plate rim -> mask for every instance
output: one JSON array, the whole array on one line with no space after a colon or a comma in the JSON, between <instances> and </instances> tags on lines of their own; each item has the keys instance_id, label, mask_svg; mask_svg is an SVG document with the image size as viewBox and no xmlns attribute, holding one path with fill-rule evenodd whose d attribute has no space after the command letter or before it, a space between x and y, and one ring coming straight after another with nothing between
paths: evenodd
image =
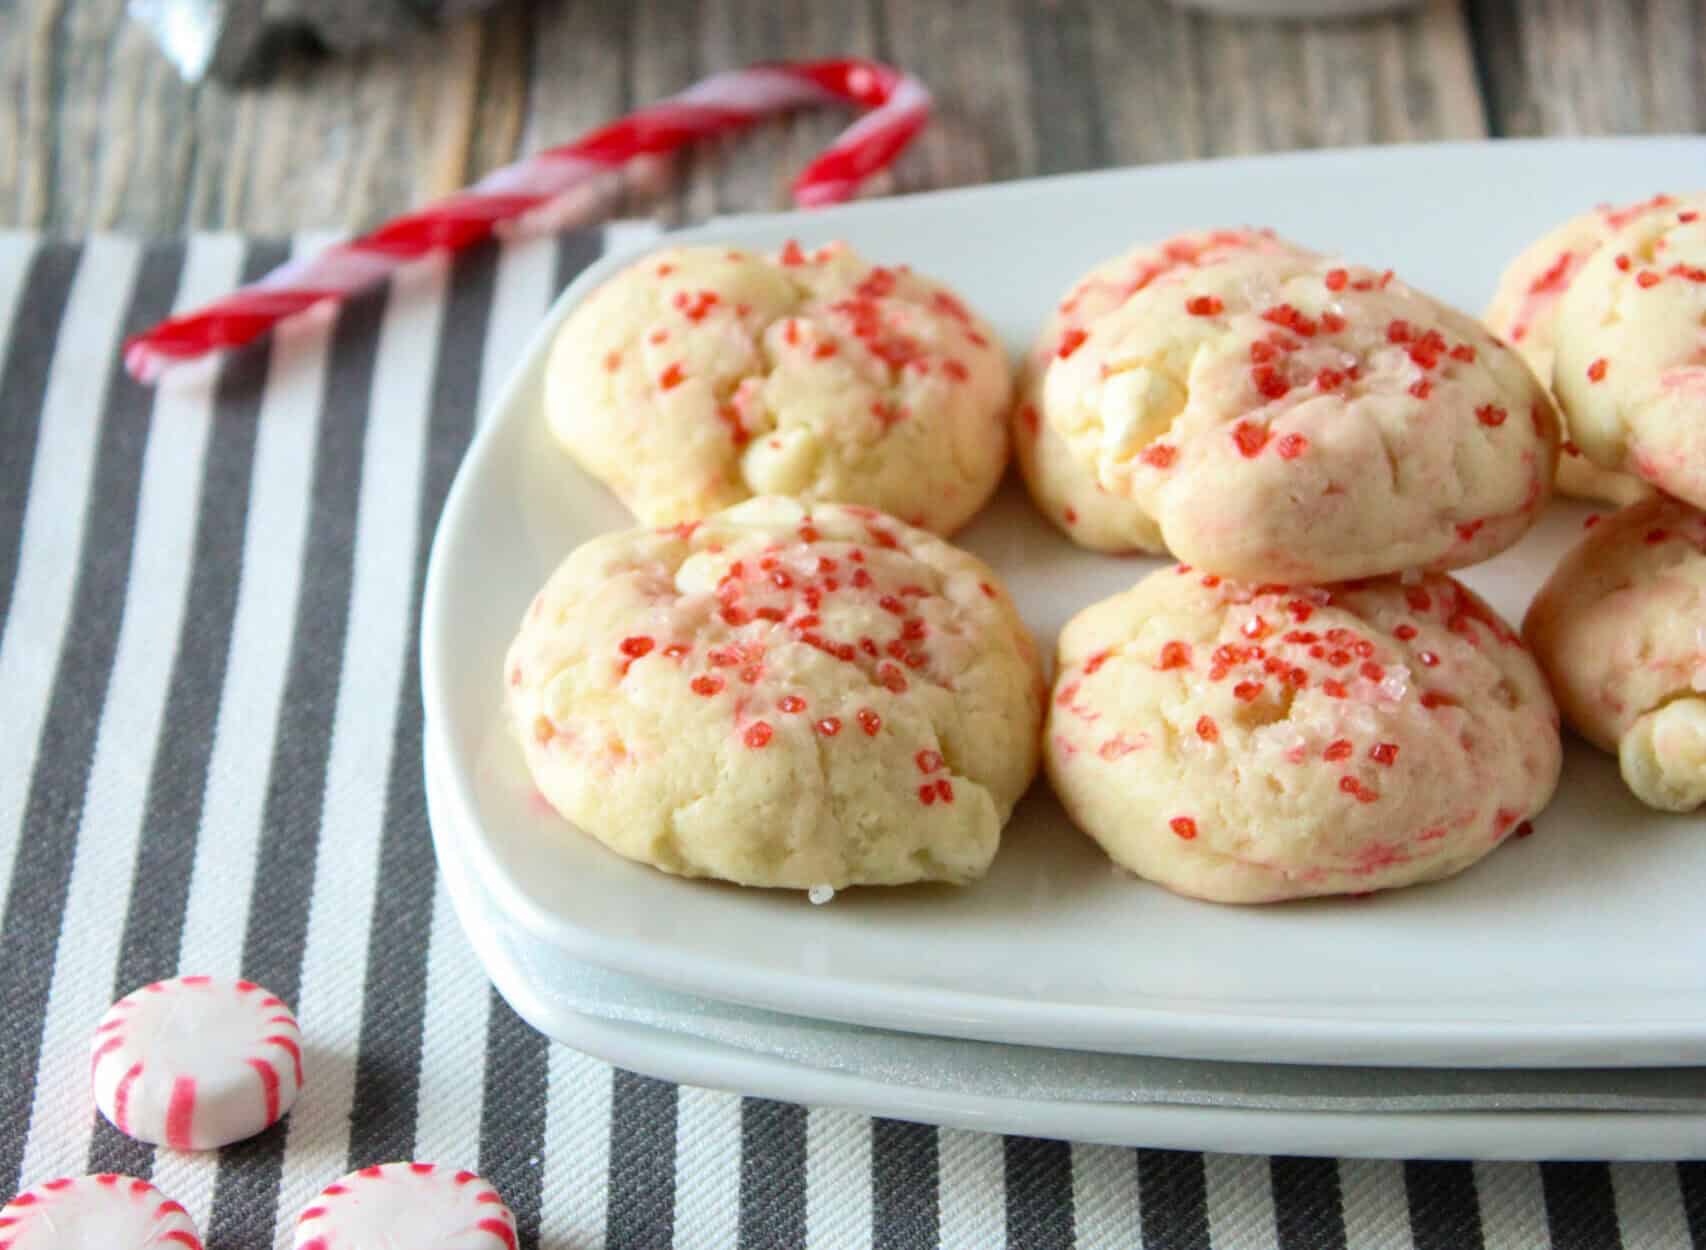
<instances>
[{"instance_id":1,"label":"plate rim","mask_svg":"<svg viewBox=\"0 0 1706 1250\"><path fill-rule=\"evenodd\" d=\"M1666 1162L1685 1157L1706 1134L1706 1113L1648 1111L1486 1111L1374 1112L1263 1110L1186 1104L1101 1102L1013 1097L903 1085L861 1073L831 1071L630 1021L603 1018L556 1005L535 988L494 927L479 923L486 883L466 879L473 874L454 844L464 841L443 819L441 776L431 766L436 741L430 733L422 741L429 825L456 919L488 979L522 1020L547 1037L606 1063L674 1083L958 1129L1132 1147L1344 1158L1529 1160L1534 1158Z\"/></svg>"}]
</instances>

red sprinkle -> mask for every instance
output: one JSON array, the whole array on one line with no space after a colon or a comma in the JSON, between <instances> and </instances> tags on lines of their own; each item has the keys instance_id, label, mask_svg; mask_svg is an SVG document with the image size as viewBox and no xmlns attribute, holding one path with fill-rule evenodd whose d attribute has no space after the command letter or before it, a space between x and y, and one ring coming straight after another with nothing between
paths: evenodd
<instances>
[{"instance_id":1,"label":"red sprinkle","mask_svg":"<svg viewBox=\"0 0 1706 1250\"><path fill-rule=\"evenodd\" d=\"M1188 667L1191 661L1191 654L1189 646L1179 641L1168 641L1161 649L1159 662L1156 667L1160 671L1166 671Z\"/></svg>"},{"instance_id":2,"label":"red sprinkle","mask_svg":"<svg viewBox=\"0 0 1706 1250\"><path fill-rule=\"evenodd\" d=\"M1176 460L1177 452L1175 448L1163 443L1154 443L1145 448L1140 454L1139 459L1152 467L1159 469L1165 469L1171 467Z\"/></svg>"},{"instance_id":3,"label":"red sprinkle","mask_svg":"<svg viewBox=\"0 0 1706 1250\"><path fill-rule=\"evenodd\" d=\"M1293 433L1282 436L1277 445L1277 453L1283 460L1293 460L1303 454L1308 448L1309 444L1307 439L1300 434Z\"/></svg>"},{"instance_id":4,"label":"red sprinkle","mask_svg":"<svg viewBox=\"0 0 1706 1250\"><path fill-rule=\"evenodd\" d=\"M1328 271L1324 279L1325 285L1328 290L1336 292L1342 291L1347 286L1348 274L1344 268L1335 268Z\"/></svg>"},{"instance_id":5,"label":"red sprinkle","mask_svg":"<svg viewBox=\"0 0 1706 1250\"><path fill-rule=\"evenodd\" d=\"M936 800L935 786L931 783L927 782L918 788L918 798L925 805L932 805Z\"/></svg>"},{"instance_id":6,"label":"red sprinkle","mask_svg":"<svg viewBox=\"0 0 1706 1250\"><path fill-rule=\"evenodd\" d=\"M1622 272L1629 272L1632 266L1631 260L1627 254L1618 254L1614 260L1615 266Z\"/></svg>"},{"instance_id":7,"label":"red sprinkle","mask_svg":"<svg viewBox=\"0 0 1706 1250\"><path fill-rule=\"evenodd\" d=\"M1088 338L1087 332L1080 328L1073 327L1064 332L1057 348L1057 356L1062 359L1070 357Z\"/></svg>"},{"instance_id":8,"label":"red sprinkle","mask_svg":"<svg viewBox=\"0 0 1706 1250\"><path fill-rule=\"evenodd\" d=\"M1340 739L1328 744L1323 753L1323 759L1336 762L1349 758L1353 751L1353 746L1348 740Z\"/></svg>"},{"instance_id":9,"label":"red sprinkle","mask_svg":"<svg viewBox=\"0 0 1706 1250\"><path fill-rule=\"evenodd\" d=\"M785 266L797 266L806 263L806 258L798 242L790 238L785 244L780 255L780 261Z\"/></svg>"},{"instance_id":10,"label":"red sprinkle","mask_svg":"<svg viewBox=\"0 0 1706 1250\"><path fill-rule=\"evenodd\" d=\"M1346 375L1341 371L1329 368L1323 368L1316 375L1315 384L1322 392L1331 392L1342 386L1346 379Z\"/></svg>"},{"instance_id":11,"label":"red sprinkle","mask_svg":"<svg viewBox=\"0 0 1706 1250\"><path fill-rule=\"evenodd\" d=\"M633 658L639 658L651 652L655 645L653 638L642 636L631 636L622 641L619 648L623 655Z\"/></svg>"},{"instance_id":12,"label":"red sprinkle","mask_svg":"<svg viewBox=\"0 0 1706 1250\"><path fill-rule=\"evenodd\" d=\"M1491 404L1481 406L1476 409L1476 417L1483 425L1495 428L1505 423L1508 414L1505 409Z\"/></svg>"},{"instance_id":13,"label":"red sprinkle","mask_svg":"<svg viewBox=\"0 0 1706 1250\"><path fill-rule=\"evenodd\" d=\"M1473 346L1466 344L1458 344L1452 348L1449 354L1452 359L1464 363L1473 363L1477 356L1476 350Z\"/></svg>"},{"instance_id":14,"label":"red sprinkle","mask_svg":"<svg viewBox=\"0 0 1706 1250\"><path fill-rule=\"evenodd\" d=\"M1416 380L1408 389L1410 394L1416 398L1425 400L1431 395L1432 385L1430 381L1424 378Z\"/></svg>"},{"instance_id":15,"label":"red sprinkle","mask_svg":"<svg viewBox=\"0 0 1706 1250\"><path fill-rule=\"evenodd\" d=\"M882 724L880 716L874 711L868 708L862 708L856 713L856 718L862 730L869 736L875 736L880 729Z\"/></svg>"},{"instance_id":16,"label":"red sprinkle","mask_svg":"<svg viewBox=\"0 0 1706 1250\"><path fill-rule=\"evenodd\" d=\"M1259 696L1264 688L1262 683L1245 681L1235 686L1233 692L1235 698L1245 702L1251 702Z\"/></svg>"},{"instance_id":17,"label":"red sprinkle","mask_svg":"<svg viewBox=\"0 0 1706 1250\"><path fill-rule=\"evenodd\" d=\"M1329 678L1322 682L1322 691L1330 697L1342 699L1346 697L1348 692L1344 684L1336 679Z\"/></svg>"},{"instance_id":18,"label":"red sprinkle","mask_svg":"<svg viewBox=\"0 0 1706 1250\"><path fill-rule=\"evenodd\" d=\"M706 697L714 695L724 689L724 682L722 678L714 675L701 675L694 678L691 684L691 688L695 694Z\"/></svg>"},{"instance_id":19,"label":"red sprinkle","mask_svg":"<svg viewBox=\"0 0 1706 1250\"><path fill-rule=\"evenodd\" d=\"M915 756L915 762L920 772L928 774L943 767L944 759L938 752L928 749L922 749Z\"/></svg>"},{"instance_id":20,"label":"red sprinkle","mask_svg":"<svg viewBox=\"0 0 1706 1250\"><path fill-rule=\"evenodd\" d=\"M1252 371L1252 377L1258 391L1266 398L1277 401L1290 391L1290 384L1272 366L1262 365Z\"/></svg>"},{"instance_id":21,"label":"red sprinkle","mask_svg":"<svg viewBox=\"0 0 1706 1250\"><path fill-rule=\"evenodd\" d=\"M1425 650L1418 653L1418 659L1425 667L1436 667L1440 661L1438 655L1430 651Z\"/></svg>"},{"instance_id":22,"label":"red sprinkle","mask_svg":"<svg viewBox=\"0 0 1706 1250\"><path fill-rule=\"evenodd\" d=\"M1360 667L1361 674L1370 681L1379 682L1384 678L1384 670L1380 665L1372 661L1365 661Z\"/></svg>"},{"instance_id":23,"label":"red sprinkle","mask_svg":"<svg viewBox=\"0 0 1706 1250\"><path fill-rule=\"evenodd\" d=\"M1587 376L1590 381L1597 383L1605 377L1607 371L1608 363L1605 358L1598 358L1587 367Z\"/></svg>"},{"instance_id":24,"label":"red sprinkle","mask_svg":"<svg viewBox=\"0 0 1706 1250\"><path fill-rule=\"evenodd\" d=\"M1417 631L1414 626L1407 623L1402 623L1394 628L1394 635L1399 639L1403 641L1408 641L1414 639L1417 635Z\"/></svg>"},{"instance_id":25,"label":"red sprinkle","mask_svg":"<svg viewBox=\"0 0 1706 1250\"><path fill-rule=\"evenodd\" d=\"M1217 742L1219 738L1218 728L1216 722L1208 716L1204 715L1200 717L1195 726L1195 732L1202 741L1209 743Z\"/></svg>"},{"instance_id":26,"label":"red sprinkle","mask_svg":"<svg viewBox=\"0 0 1706 1250\"><path fill-rule=\"evenodd\" d=\"M744 739L745 744L751 748L762 748L769 744L773 737L773 729L765 722L759 721L752 724L745 732Z\"/></svg>"},{"instance_id":27,"label":"red sprinkle","mask_svg":"<svg viewBox=\"0 0 1706 1250\"><path fill-rule=\"evenodd\" d=\"M1358 802L1368 804L1377 801L1379 797L1378 793L1362 785L1357 778L1350 776L1342 777L1339 784L1340 790L1355 797Z\"/></svg>"},{"instance_id":28,"label":"red sprinkle","mask_svg":"<svg viewBox=\"0 0 1706 1250\"><path fill-rule=\"evenodd\" d=\"M1197 836L1197 827L1195 822L1192 818L1182 816L1173 818L1169 823L1173 833L1183 840L1194 840Z\"/></svg>"},{"instance_id":29,"label":"red sprinkle","mask_svg":"<svg viewBox=\"0 0 1706 1250\"><path fill-rule=\"evenodd\" d=\"M1336 311L1329 309L1321 314L1321 327L1329 333L1337 333L1343 331L1348 324L1345 318ZM1355 375L1354 369L1351 375L1354 381Z\"/></svg>"},{"instance_id":30,"label":"red sprinkle","mask_svg":"<svg viewBox=\"0 0 1706 1250\"><path fill-rule=\"evenodd\" d=\"M1636 277L1636 285L1643 289L1649 289L1658 284L1662 280L1659 274L1651 270L1643 270Z\"/></svg>"},{"instance_id":31,"label":"red sprinkle","mask_svg":"<svg viewBox=\"0 0 1706 1250\"><path fill-rule=\"evenodd\" d=\"M1319 328L1317 323L1289 304L1281 304L1264 311L1261 315L1265 320L1290 330L1306 338L1315 336Z\"/></svg>"},{"instance_id":32,"label":"red sprinkle","mask_svg":"<svg viewBox=\"0 0 1706 1250\"><path fill-rule=\"evenodd\" d=\"M1253 458L1261 452L1271 437L1267 429L1240 421L1233 431L1233 437L1241 454L1246 458Z\"/></svg>"},{"instance_id":33,"label":"red sprinkle","mask_svg":"<svg viewBox=\"0 0 1706 1250\"><path fill-rule=\"evenodd\" d=\"M1391 743L1378 743L1369 750L1370 758L1381 765L1390 766L1395 762L1398 752L1398 747Z\"/></svg>"},{"instance_id":34,"label":"red sprinkle","mask_svg":"<svg viewBox=\"0 0 1706 1250\"><path fill-rule=\"evenodd\" d=\"M1217 315L1224 311L1223 302L1217 297L1210 295L1195 296L1186 301L1186 309L1189 314L1195 316L1212 316Z\"/></svg>"},{"instance_id":35,"label":"red sprinkle","mask_svg":"<svg viewBox=\"0 0 1706 1250\"><path fill-rule=\"evenodd\" d=\"M662 390L669 390L680 384L684 379L685 375L679 362L673 362L659 375L658 384Z\"/></svg>"},{"instance_id":36,"label":"red sprinkle","mask_svg":"<svg viewBox=\"0 0 1706 1250\"><path fill-rule=\"evenodd\" d=\"M804 699L794 695L786 695L778 701L778 707L783 713L796 714L805 710L806 704Z\"/></svg>"}]
</instances>

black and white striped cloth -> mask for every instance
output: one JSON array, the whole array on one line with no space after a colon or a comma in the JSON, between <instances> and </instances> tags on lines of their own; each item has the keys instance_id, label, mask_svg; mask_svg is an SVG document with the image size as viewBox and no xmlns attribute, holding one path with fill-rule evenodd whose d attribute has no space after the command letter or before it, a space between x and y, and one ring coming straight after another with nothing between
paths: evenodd
<instances>
[{"instance_id":1,"label":"black and white striped cloth","mask_svg":"<svg viewBox=\"0 0 1706 1250\"><path fill-rule=\"evenodd\" d=\"M490 992L437 883L424 810L416 643L424 558L445 493L480 411L555 291L603 249L644 236L642 227L614 226L411 268L385 292L289 327L268 346L144 391L122 375L119 338L278 264L290 246L214 235L162 246L101 237L75 246L0 233L0 1068L0 1190L94 1169L148 1176L192 1211L214 1250L288 1246L293 1215L323 1184L356 1165L411 1157L479 1168L517 1211L526 1248L883 1247L1409 1248L1706 1248L1706 1165L1488 1165L1287 1159L1123 1150L942 1130L664 1085L546 1043ZM136 985L181 971L250 976L294 1003L310 1040L308 1088L292 1117L260 1138L214 1155L181 1155L128 1142L94 1115L88 1090L87 1035L107 1002Z\"/></svg>"}]
</instances>

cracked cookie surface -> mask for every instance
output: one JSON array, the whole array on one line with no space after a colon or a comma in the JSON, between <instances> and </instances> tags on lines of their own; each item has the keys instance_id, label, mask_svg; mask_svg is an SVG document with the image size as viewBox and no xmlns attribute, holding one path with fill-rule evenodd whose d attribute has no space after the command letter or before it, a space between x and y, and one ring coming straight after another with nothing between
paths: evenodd
<instances>
[{"instance_id":1,"label":"cracked cookie surface","mask_svg":"<svg viewBox=\"0 0 1706 1250\"><path fill-rule=\"evenodd\" d=\"M1535 663L1514 632L1471 592L1449 577L1387 578L1326 588L1241 584L1181 565L1158 570L1131 590L1085 609L1063 631L1043 748L1048 773L1069 814L1119 865L1179 893L1218 902L1258 902L1391 888L1450 876L1484 857L1545 805L1557 783L1561 752L1556 709Z\"/></svg>"},{"instance_id":2,"label":"cracked cookie surface","mask_svg":"<svg viewBox=\"0 0 1706 1250\"><path fill-rule=\"evenodd\" d=\"M1549 497L1560 434L1553 402L1522 362L1478 323L1381 272L1333 262L1258 234L1261 245L1210 249L1196 261L1162 271L1112 308L1062 332L1045 364L1032 357L1033 402L1019 406L1021 427L1035 417L1038 447L1055 454L1035 459L1064 481L1035 492L1057 524L1088 547L1153 549L1153 533L1180 559L1229 576L1321 583L1410 569L1444 570L1483 561L1512 544L1529 528ZM1093 491L1109 496L1090 527L1066 510Z\"/></svg>"},{"instance_id":3,"label":"cracked cookie surface","mask_svg":"<svg viewBox=\"0 0 1706 1250\"><path fill-rule=\"evenodd\" d=\"M874 266L840 243L807 252L792 243L775 257L726 247L680 247L649 255L610 278L570 314L558 332L545 369L546 416L555 438L580 465L610 488L644 524L660 525L695 520L759 494L872 506L939 534L951 534L982 506L1000 479L1008 459L1009 364L993 329L946 288L906 268Z\"/></svg>"},{"instance_id":4,"label":"cracked cookie surface","mask_svg":"<svg viewBox=\"0 0 1706 1250\"><path fill-rule=\"evenodd\" d=\"M1706 802L1706 515L1682 502L1658 496L1599 520L1563 560L1531 604L1524 630L1571 726L1602 749L1618 755L1623 778L1639 799L1659 809L1685 811Z\"/></svg>"},{"instance_id":5,"label":"cracked cookie surface","mask_svg":"<svg viewBox=\"0 0 1706 1250\"><path fill-rule=\"evenodd\" d=\"M1678 198L1630 220L1589 257L1559 302L1556 314L1553 389L1568 415L1572 438L1589 459L1604 468L1633 473L1659 489L1698 506L1706 506L1706 194Z\"/></svg>"},{"instance_id":6,"label":"cracked cookie surface","mask_svg":"<svg viewBox=\"0 0 1706 1250\"><path fill-rule=\"evenodd\" d=\"M1044 693L1037 648L995 575L978 559L925 532L868 509L760 497L696 523L606 535L572 552L537 596L509 652L505 673L508 713L537 788L561 815L618 853L673 873L787 888L973 880L986 872L1012 808L1035 774Z\"/></svg>"},{"instance_id":7,"label":"cracked cookie surface","mask_svg":"<svg viewBox=\"0 0 1706 1250\"><path fill-rule=\"evenodd\" d=\"M1660 195L1633 205L1600 207L1562 223L1526 247L1504 270L1482 320L1521 355L1544 385L1552 386L1558 305L1577 274L1604 241L1643 214L1661 211L1675 202L1668 196ZM1648 495L1652 488L1634 475L1603 468L1587 458L1569 435L1569 414L1565 412L1566 438L1559 460L1556 484L1561 493L1624 506Z\"/></svg>"}]
</instances>

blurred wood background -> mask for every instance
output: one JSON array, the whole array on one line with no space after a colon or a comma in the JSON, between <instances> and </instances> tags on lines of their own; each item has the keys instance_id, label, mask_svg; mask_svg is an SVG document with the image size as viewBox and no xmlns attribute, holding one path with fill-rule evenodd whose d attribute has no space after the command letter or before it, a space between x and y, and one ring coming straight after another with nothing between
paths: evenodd
<instances>
[{"instance_id":1,"label":"blurred wood background","mask_svg":"<svg viewBox=\"0 0 1706 1250\"><path fill-rule=\"evenodd\" d=\"M1096 167L1275 149L1507 135L1699 131L1706 123L1706 4L1699 0L1432 0L1397 17L1298 24L1200 17L1151 0L535 0L351 58L294 57L266 85L241 89L183 84L118 0L0 0L0 224L72 233L111 227L155 234L218 227L268 233L366 224L721 69L764 59L859 53L895 62L919 74L938 96L937 120L876 192L940 187ZM820 111L770 126L684 158L658 191L629 187L624 210L672 220L785 205L787 180L847 119Z\"/></svg>"}]
</instances>

